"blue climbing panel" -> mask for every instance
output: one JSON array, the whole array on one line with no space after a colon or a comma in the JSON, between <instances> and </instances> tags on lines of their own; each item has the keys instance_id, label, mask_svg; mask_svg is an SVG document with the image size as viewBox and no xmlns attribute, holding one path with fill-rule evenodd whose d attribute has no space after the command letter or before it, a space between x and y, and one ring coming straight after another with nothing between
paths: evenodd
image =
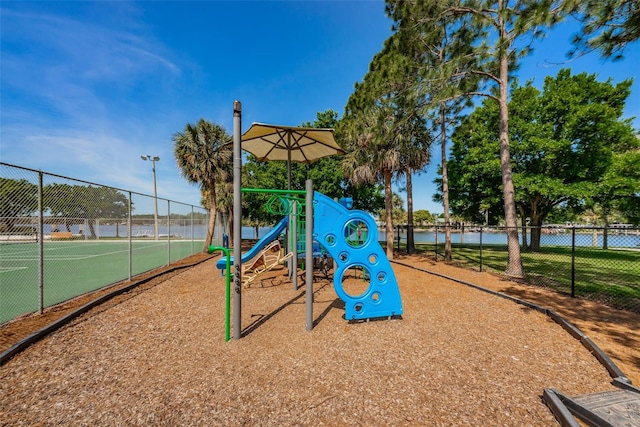
<instances>
[{"instance_id":1,"label":"blue climbing panel","mask_svg":"<svg viewBox=\"0 0 640 427\"><path fill-rule=\"evenodd\" d=\"M403 314L401 298L397 281L388 259L378 241L377 227L372 217L364 211L350 210L319 192L314 192L314 239L321 243L334 259L337 265L334 275L334 287L338 296L345 304L346 320L359 320L382 317L398 316ZM370 281L367 289L359 295L349 295L343 288L343 278L348 269L363 269L363 278Z\"/></svg>"}]
</instances>

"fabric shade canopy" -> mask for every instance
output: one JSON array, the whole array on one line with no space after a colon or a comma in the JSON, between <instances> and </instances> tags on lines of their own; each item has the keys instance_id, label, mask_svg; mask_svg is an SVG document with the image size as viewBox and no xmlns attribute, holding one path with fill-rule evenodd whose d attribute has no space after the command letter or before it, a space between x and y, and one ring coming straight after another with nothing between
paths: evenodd
<instances>
[{"instance_id":1,"label":"fabric shade canopy","mask_svg":"<svg viewBox=\"0 0 640 427\"><path fill-rule=\"evenodd\" d=\"M241 136L242 148L254 155L261 161L277 161L277 160L309 164L321 158L345 153L334 139L334 129L295 127L257 123L253 123L249 129Z\"/></svg>"},{"instance_id":2,"label":"fabric shade canopy","mask_svg":"<svg viewBox=\"0 0 640 427\"><path fill-rule=\"evenodd\" d=\"M257 123L253 123L249 129L241 137L242 149L247 151L256 156L259 161L287 161L288 171L288 186L291 187L291 162L305 163L309 164L321 158L336 155L346 154L334 139L334 129L296 127Z\"/></svg>"}]
</instances>

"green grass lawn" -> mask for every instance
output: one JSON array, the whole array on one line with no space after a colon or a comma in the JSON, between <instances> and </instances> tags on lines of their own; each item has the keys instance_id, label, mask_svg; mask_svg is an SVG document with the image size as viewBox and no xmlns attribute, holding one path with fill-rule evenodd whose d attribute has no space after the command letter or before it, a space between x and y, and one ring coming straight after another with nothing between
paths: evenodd
<instances>
[{"instance_id":1,"label":"green grass lawn","mask_svg":"<svg viewBox=\"0 0 640 427\"><path fill-rule=\"evenodd\" d=\"M578 296L586 296L592 299L602 300L620 307L640 310L640 251L634 250L610 249L606 250L594 248L575 247L574 293ZM571 293L572 273L572 251L570 247L546 246L539 252L522 251L522 260L528 282L552 288L565 293ZM478 245L452 244L452 261L467 268L480 269L482 255L482 269L497 272L503 272L507 262L507 245L484 245L481 253ZM417 244L416 249L427 254L434 254L434 244ZM438 244L438 260L444 260L444 244Z\"/></svg>"}]
</instances>

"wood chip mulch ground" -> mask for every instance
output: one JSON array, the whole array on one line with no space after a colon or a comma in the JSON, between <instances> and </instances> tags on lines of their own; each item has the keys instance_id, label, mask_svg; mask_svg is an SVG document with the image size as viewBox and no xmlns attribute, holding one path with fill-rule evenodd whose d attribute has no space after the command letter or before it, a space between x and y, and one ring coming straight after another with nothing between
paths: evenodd
<instances>
[{"instance_id":1,"label":"wood chip mulch ground","mask_svg":"<svg viewBox=\"0 0 640 427\"><path fill-rule=\"evenodd\" d=\"M215 268L215 257L204 262L154 278L138 288L97 307L15 356L0 368L0 425L250 425L267 426L320 425L405 426L519 425L544 426L558 424L541 399L543 388L555 388L571 396L613 389L608 371L575 339L545 315L521 305L428 273L394 264L404 304L403 319L350 324L344 320L344 309L329 280L315 276L314 331L306 332L304 288L295 291L283 270L276 271L243 292L242 321L244 338L228 342L224 340L225 311L224 280ZM636 385L640 383L640 316L511 282L493 275L465 270L406 254L398 260L521 298L555 310L595 341ZM0 329L0 351L38 329L38 318L47 322L69 309L59 308L3 325ZM86 301L80 298L66 305L80 305Z\"/></svg>"}]
</instances>

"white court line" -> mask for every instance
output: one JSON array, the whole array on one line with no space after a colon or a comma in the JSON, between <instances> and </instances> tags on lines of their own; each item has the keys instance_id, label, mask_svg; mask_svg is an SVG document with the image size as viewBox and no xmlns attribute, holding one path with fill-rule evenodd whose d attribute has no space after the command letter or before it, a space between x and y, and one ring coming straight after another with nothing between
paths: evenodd
<instances>
[{"instance_id":1,"label":"white court line","mask_svg":"<svg viewBox=\"0 0 640 427\"><path fill-rule=\"evenodd\" d=\"M19 270L24 270L28 268L26 267L0 267L0 274Z\"/></svg>"},{"instance_id":2,"label":"white court line","mask_svg":"<svg viewBox=\"0 0 640 427\"><path fill-rule=\"evenodd\" d=\"M114 255L120 253L126 253L130 252L128 247L122 250L89 255L81 256L75 255L71 255L67 256L63 254L59 255L46 255L44 261L76 261L100 257L103 256ZM16 261L27 262L36 261L39 259L36 255L32 257L24 258L5 257L4 260L9 261ZM161 243L157 244L148 245L143 247L133 248L133 252L143 250L160 246L164 246L166 245Z\"/></svg>"}]
</instances>

